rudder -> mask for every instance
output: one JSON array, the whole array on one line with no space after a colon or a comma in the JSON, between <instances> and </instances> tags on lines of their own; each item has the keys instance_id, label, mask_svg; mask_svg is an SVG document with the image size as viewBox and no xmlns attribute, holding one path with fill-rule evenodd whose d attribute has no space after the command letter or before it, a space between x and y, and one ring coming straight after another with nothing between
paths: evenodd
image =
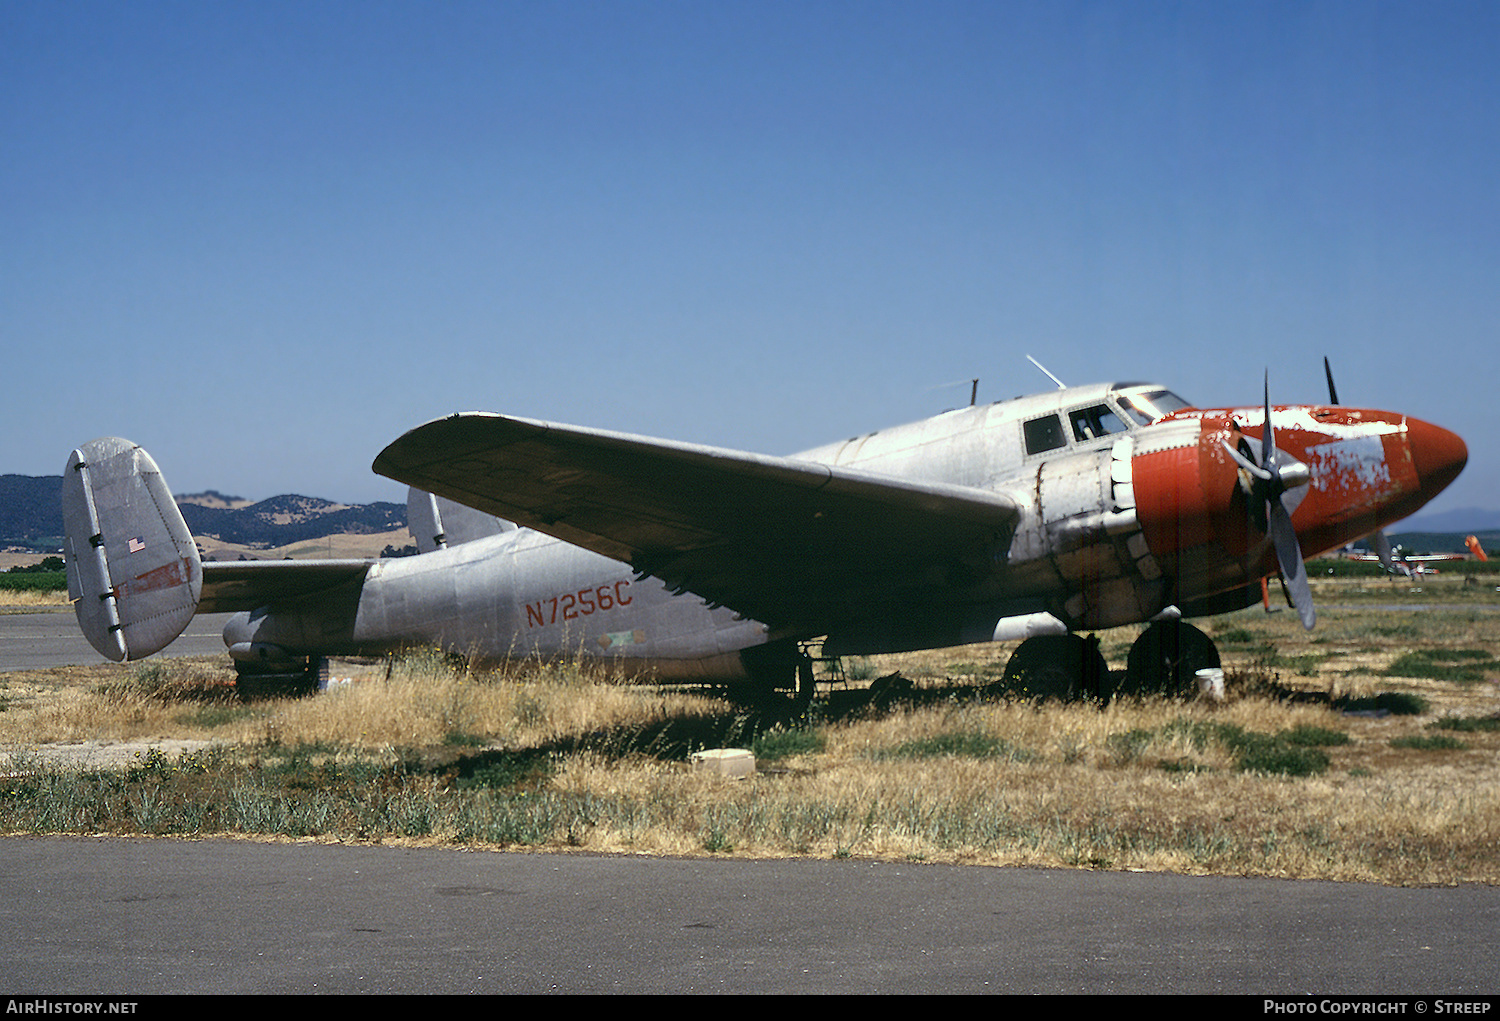
<instances>
[{"instance_id":1,"label":"rudder","mask_svg":"<svg viewBox=\"0 0 1500 1021\"><path fill-rule=\"evenodd\" d=\"M489 536L515 530L517 526L511 522L416 488L411 486L408 495L408 527L421 553L469 542Z\"/></svg>"},{"instance_id":2,"label":"rudder","mask_svg":"<svg viewBox=\"0 0 1500 1021\"><path fill-rule=\"evenodd\" d=\"M62 500L66 540L65 553L69 593L83 634L100 654L113 661L141 659L163 649L181 633L196 612L201 595L203 570L196 546L153 458L134 442L108 436L85 444L71 454L64 473Z\"/></svg>"}]
</instances>

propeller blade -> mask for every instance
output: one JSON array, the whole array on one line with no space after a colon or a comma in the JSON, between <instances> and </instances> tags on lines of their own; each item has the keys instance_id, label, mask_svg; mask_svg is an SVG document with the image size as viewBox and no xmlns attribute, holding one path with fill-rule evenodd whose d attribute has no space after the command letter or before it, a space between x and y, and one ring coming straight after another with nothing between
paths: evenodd
<instances>
[{"instance_id":1,"label":"propeller blade","mask_svg":"<svg viewBox=\"0 0 1500 1021\"><path fill-rule=\"evenodd\" d=\"M1324 364L1331 405L1336 405L1340 404L1337 394L1328 357L1324 355Z\"/></svg>"},{"instance_id":2,"label":"propeller blade","mask_svg":"<svg viewBox=\"0 0 1500 1021\"><path fill-rule=\"evenodd\" d=\"M1315 624L1316 617L1304 562L1296 534L1289 515L1280 499L1269 501L1269 526L1282 576L1293 605L1305 629L1312 630Z\"/></svg>"},{"instance_id":3,"label":"propeller blade","mask_svg":"<svg viewBox=\"0 0 1500 1021\"><path fill-rule=\"evenodd\" d=\"M1265 377L1264 406L1264 423L1262 445L1262 466L1270 472L1273 478L1278 475L1277 468L1277 460L1269 394L1269 374L1267 369Z\"/></svg>"},{"instance_id":4,"label":"propeller blade","mask_svg":"<svg viewBox=\"0 0 1500 1021\"><path fill-rule=\"evenodd\" d=\"M1235 463L1248 472L1254 477L1267 482L1271 481L1272 475L1267 471L1247 458L1226 440L1221 439L1220 443Z\"/></svg>"}]
</instances>

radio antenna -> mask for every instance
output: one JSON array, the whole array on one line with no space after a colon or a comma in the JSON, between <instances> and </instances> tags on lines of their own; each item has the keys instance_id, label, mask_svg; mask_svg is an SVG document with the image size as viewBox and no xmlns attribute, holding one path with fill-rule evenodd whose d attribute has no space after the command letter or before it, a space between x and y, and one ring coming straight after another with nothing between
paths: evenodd
<instances>
[{"instance_id":1,"label":"radio antenna","mask_svg":"<svg viewBox=\"0 0 1500 1021\"><path fill-rule=\"evenodd\" d=\"M1058 377L1053 374L1031 355L1027 354L1026 357L1033 365L1046 375L1057 385L1058 389L1066 389L1066 385Z\"/></svg>"}]
</instances>

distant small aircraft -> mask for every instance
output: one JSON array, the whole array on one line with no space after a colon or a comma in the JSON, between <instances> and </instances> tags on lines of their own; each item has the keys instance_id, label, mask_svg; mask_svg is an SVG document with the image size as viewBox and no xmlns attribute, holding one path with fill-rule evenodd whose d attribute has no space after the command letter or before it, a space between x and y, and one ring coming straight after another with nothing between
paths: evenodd
<instances>
[{"instance_id":1,"label":"distant small aircraft","mask_svg":"<svg viewBox=\"0 0 1500 1021\"><path fill-rule=\"evenodd\" d=\"M1427 567L1432 563L1470 560L1487 561L1488 557L1476 535L1468 535L1464 541L1469 553L1407 554L1397 549L1393 551L1388 549L1373 553L1349 552L1343 559L1365 562L1381 561L1389 572L1410 576L1415 574L1436 573L1437 569Z\"/></svg>"},{"instance_id":2,"label":"distant small aircraft","mask_svg":"<svg viewBox=\"0 0 1500 1021\"><path fill-rule=\"evenodd\" d=\"M1006 669L1010 681L1038 695L1109 695L1112 675L1087 631L1152 621L1130 651L1124 685L1129 690L1178 690L1219 659L1212 640L1182 619L1231 611L1257 602L1264 577L1279 572L1306 628L1316 620L1302 557L1332 550L1412 514L1448 485L1467 463L1465 443L1448 431L1399 413L1339 407L1329 373L1331 405L1271 406L1268 379L1263 407L1203 409L1152 383L1094 384L968 407L783 458L485 413L456 414L413 429L378 454L374 471L412 486L410 522L422 553L397 559L203 563L153 459L130 441L106 437L81 446L68 458L63 497L69 589L83 633L102 655L116 661L146 657L170 644L195 613L236 611L223 636L246 688L264 677L310 679L325 656L375 655L424 644L483 659L583 654L651 679L741 682L811 694L810 642L821 639L824 656L864 655L1023 638Z\"/></svg>"}]
</instances>

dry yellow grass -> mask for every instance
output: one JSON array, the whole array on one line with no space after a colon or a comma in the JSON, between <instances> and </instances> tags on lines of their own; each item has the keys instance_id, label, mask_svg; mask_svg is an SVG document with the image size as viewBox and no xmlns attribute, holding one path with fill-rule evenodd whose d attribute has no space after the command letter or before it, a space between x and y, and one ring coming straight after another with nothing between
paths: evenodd
<instances>
[{"instance_id":1,"label":"dry yellow grass","mask_svg":"<svg viewBox=\"0 0 1500 1021\"><path fill-rule=\"evenodd\" d=\"M243 724L228 735L235 743L250 743L270 737L282 744L318 742L367 749L391 746L417 748L439 745L458 736L508 748L538 747L571 736L611 729L628 729L674 717L710 714L727 710L726 703L648 686L610 684L597 674L576 664L521 663L500 673L472 671L452 665L441 656L424 654L402 660L389 674L380 666L319 698L278 702L268 715Z\"/></svg>"},{"instance_id":2,"label":"dry yellow grass","mask_svg":"<svg viewBox=\"0 0 1500 1021\"><path fill-rule=\"evenodd\" d=\"M658 762L573 758L551 781L561 790L676 804L674 824L626 832L600 826L583 844L596 850L682 854L701 850L703 818L723 819L725 847L747 855L861 855L1000 865L1094 866L1173 872L1248 874L1404 883L1500 882L1500 776L1494 742L1443 759L1365 766L1387 754L1389 736L1415 726L1373 720L1354 725L1326 709L1290 708L1255 699L1218 709L1148 702L1106 708L996 703L911 712L829 726L825 750L791 759L738 784L687 774ZM1301 724L1355 730L1355 744L1332 750L1335 765L1321 777L1285 778L1238 772L1224 747L1197 748L1180 735L1155 738L1128 756L1111 740L1134 731L1155 731L1187 718L1274 731ZM1022 753L1015 757L882 758L881 751L939 735L970 732L998 736ZM1160 762L1193 758L1196 770L1163 772Z\"/></svg>"},{"instance_id":3,"label":"dry yellow grass","mask_svg":"<svg viewBox=\"0 0 1500 1021\"><path fill-rule=\"evenodd\" d=\"M0 598L0 603L7 607L19 608L68 606L70 602L66 591L7 591Z\"/></svg>"}]
</instances>

